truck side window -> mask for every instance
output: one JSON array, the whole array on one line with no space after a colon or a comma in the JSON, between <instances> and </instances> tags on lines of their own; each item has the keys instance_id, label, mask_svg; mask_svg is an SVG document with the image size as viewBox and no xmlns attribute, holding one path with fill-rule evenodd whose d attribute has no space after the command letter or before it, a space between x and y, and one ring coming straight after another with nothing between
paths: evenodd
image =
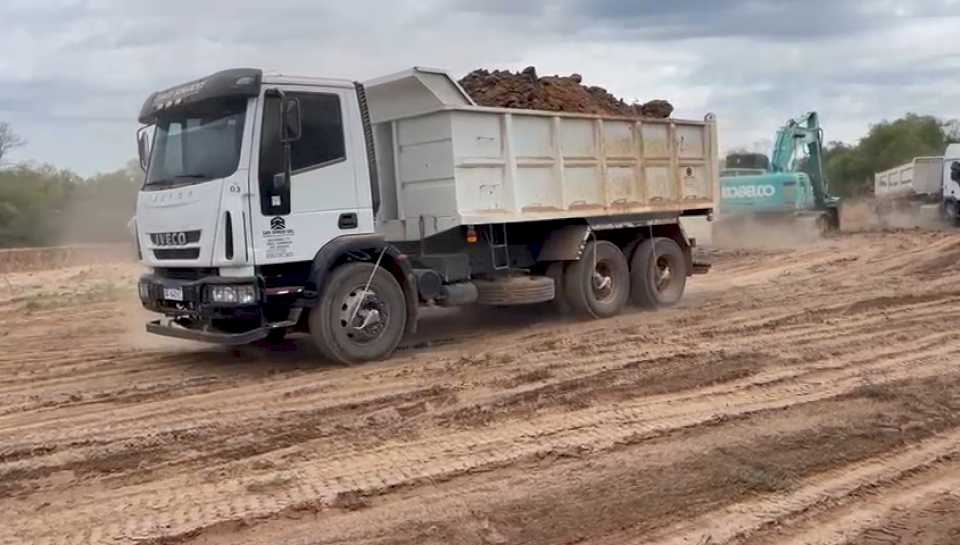
<instances>
[{"instance_id":1,"label":"truck side window","mask_svg":"<svg viewBox=\"0 0 960 545\"><path fill-rule=\"evenodd\" d=\"M339 96L332 94L308 93L290 93L290 96L298 98L301 106L302 126L302 137L292 145L291 154L292 171L297 172L345 159L345 146L341 108Z\"/></svg>"},{"instance_id":2,"label":"truck side window","mask_svg":"<svg viewBox=\"0 0 960 545\"><path fill-rule=\"evenodd\" d=\"M282 203L277 206L273 201L274 194L273 185L274 176L283 172L284 168L280 129L280 96L265 96L263 119L258 174L260 190L261 209L263 214L270 215L289 213L289 208Z\"/></svg>"},{"instance_id":3,"label":"truck side window","mask_svg":"<svg viewBox=\"0 0 960 545\"><path fill-rule=\"evenodd\" d=\"M299 98L301 113L301 139L291 144L291 170L294 174L331 164L345 159L345 145L340 98L334 94L312 93L288 93L288 96ZM273 177L284 170L280 128L280 96L267 96L265 100L261 141L259 175L261 209L264 214L272 215L289 213L289 198L287 194L278 206L274 201L273 186Z\"/></svg>"},{"instance_id":4,"label":"truck side window","mask_svg":"<svg viewBox=\"0 0 960 545\"><path fill-rule=\"evenodd\" d=\"M960 182L960 162L956 161L951 164L951 180L958 182Z\"/></svg>"}]
</instances>

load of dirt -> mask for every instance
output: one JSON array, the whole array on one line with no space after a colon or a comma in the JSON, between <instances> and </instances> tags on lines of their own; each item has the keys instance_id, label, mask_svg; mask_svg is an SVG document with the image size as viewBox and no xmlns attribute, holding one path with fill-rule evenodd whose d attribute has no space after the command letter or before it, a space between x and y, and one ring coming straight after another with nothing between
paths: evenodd
<instances>
[{"instance_id":1,"label":"load of dirt","mask_svg":"<svg viewBox=\"0 0 960 545\"><path fill-rule=\"evenodd\" d=\"M466 75L459 83L477 104L484 106L611 115L644 118L669 118L674 108L668 101L659 99L642 103L629 103L613 95L601 87L583 85L581 74L558 75L539 77L533 66L516 73L506 70L494 70L478 69Z\"/></svg>"}]
</instances>

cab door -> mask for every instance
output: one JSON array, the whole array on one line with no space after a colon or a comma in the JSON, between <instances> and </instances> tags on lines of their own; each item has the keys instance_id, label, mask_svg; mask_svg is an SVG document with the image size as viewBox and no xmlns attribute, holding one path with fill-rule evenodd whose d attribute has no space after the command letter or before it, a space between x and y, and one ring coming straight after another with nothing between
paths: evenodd
<instances>
[{"instance_id":1,"label":"cab door","mask_svg":"<svg viewBox=\"0 0 960 545\"><path fill-rule=\"evenodd\" d=\"M254 255L257 264L281 263L312 260L320 248L329 241L343 235L373 232L373 224L370 198L358 190L358 177L366 175L364 148L354 132L360 129L352 124L358 107L355 89L343 87L286 86L282 88L267 87L263 100L259 158L256 174L259 198L252 201L253 215L260 224L254 227L256 242ZM295 99L300 103L301 137L290 144L291 177L289 187L282 187L276 183L283 175L282 144L280 140L280 91L287 100Z\"/></svg>"}]
</instances>

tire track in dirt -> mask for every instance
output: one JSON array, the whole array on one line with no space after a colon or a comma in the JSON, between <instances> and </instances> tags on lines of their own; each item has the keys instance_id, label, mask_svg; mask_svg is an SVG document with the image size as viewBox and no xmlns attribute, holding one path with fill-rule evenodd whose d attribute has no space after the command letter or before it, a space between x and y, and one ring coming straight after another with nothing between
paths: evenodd
<instances>
[{"instance_id":1,"label":"tire track in dirt","mask_svg":"<svg viewBox=\"0 0 960 545\"><path fill-rule=\"evenodd\" d=\"M328 508L309 506L306 519L296 527L299 510L286 511L277 518L247 521L246 543L464 543L489 542L529 543L582 542L585 535L614 535L608 542L623 543L625 535L642 536L659 527L754 497L798 489L806 479L838 467L897 452L903 442L919 442L938 432L954 433L960 421L957 417L958 400L950 395L960 379L954 372L931 395L915 398L942 378L859 388L850 395L683 430L598 452L561 452L484 473L466 473L450 481L436 481L395 489L382 496L346 495ZM236 534L217 535L222 524L183 537L188 542L235 543ZM908 426L910 420L936 409L941 418L922 427ZM590 479L583 479L584 467L590 468Z\"/></svg>"},{"instance_id":2,"label":"tire track in dirt","mask_svg":"<svg viewBox=\"0 0 960 545\"><path fill-rule=\"evenodd\" d=\"M955 476L959 468L952 467L942 475L934 476L944 480L931 482L924 486L919 485L898 492L899 496L894 500L879 502L868 502L873 508L884 510L884 517L879 518L874 525L867 527L856 537L847 542L851 545L895 545L900 544L923 545L955 545L960 537L960 496L956 493L960 485Z\"/></svg>"},{"instance_id":3,"label":"tire track in dirt","mask_svg":"<svg viewBox=\"0 0 960 545\"><path fill-rule=\"evenodd\" d=\"M707 543L718 545L738 543L789 545L842 545L875 525L880 525L894 507L914 505L927 496L957 490L960 485L960 467L955 460L960 454L960 432L954 431L914 445L900 453L873 459L818 476L796 491L764 497L754 501L732 505L699 518L661 530L640 540L615 541L619 543L642 543L646 545L686 545L692 543ZM924 477L922 484L910 486L905 490L898 490L892 498L876 498L877 488L890 485L922 472L932 472L935 478ZM788 527L791 518L808 517L800 532ZM840 516L831 516L838 505L849 508ZM865 497L871 508L861 510L859 505ZM751 536L765 532L772 534L769 538ZM594 545L609 542L603 539Z\"/></svg>"},{"instance_id":4,"label":"tire track in dirt","mask_svg":"<svg viewBox=\"0 0 960 545\"><path fill-rule=\"evenodd\" d=\"M664 359L652 358L631 361L621 367L607 368L594 375L581 373L573 378L483 400L473 400L473 404L446 412L438 412L435 417L443 423L459 423L458 427L489 424L491 414L504 409L511 417L553 406L578 406L578 399L594 397L594 401L627 399L632 396L675 390L682 390L740 378L759 370L761 366L776 367L770 361L762 361L763 356L750 353L681 353ZM126 449L156 450L172 436L182 441L188 439L198 448L212 436L217 436L217 430L195 426L191 428L159 433L153 428L151 441L138 440L138 435L119 437L108 442L123 441L118 456ZM299 415L285 410L282 423L263 418L238 426L238 434L259 438L262 443L283 445L290 441L281 430L273 438L260 436L262 430L279 430L287 425L299 428L316 426ZM99 447L84 440L81 444L84 448L76 450L66 457L62 452L46 457L49 461L42 466L29 468L0 467L0 476L6 471L42 473L41 468L46 467L48 472L76 465ZM735 390L772 381L781 381L802 376L810 372L801 368L793 369L776 368L772 377L767 372L748 380L740 380L729 385L728 389ZM891 355L897 356L940 344L939 337L917 344L909 344ZM314 408L308 415L311 420L332 417L337 411L337 406L319 411ZM681 403L699 397L717 395L714 389L692 397L685 395L667 401L667 403ZM616 384L617 375L627 372L640 372L637 380ZM329 429L315 434L303 433L293 435L302 440L335 434ZM255 454L264 450L262 446L242 445L231 449ZM20 446L19 451L31 452L41 444L33 444ZM381 399L377 406L385 406L401 398ZM860 361L852 360L844 365L860 365ZM359 409L363 404L353 404L348 409ZM529 407L529 400L537 400L537 406ZM42 459L33 458L34 463L43 463ZM91 461L104 457L102 452ZM594 395L597 390L602 392L599 398ZM211 456L197 456L199 461ZM230 439L219 432L223 440ZM664 383L655 382L659 377ZM464 418L472 414L475 418Z\"/></svg>"},{"instance_id":5,"label":"tire track in dirt","mask_svg":"<svg viewBox=\"0 0 960 545\"><path fill-rule=\"evenodd\" d=\"M512 404L520 404L520 412L530 412L530 407L522 407L524 401L536 398L555 397L556 399L547 405L563 405L571 402L563 396L555 394L562 394L571 384L575 386L574 390L583 390L582 395L589 396L592 390L596 390L601 386L611 387L610 381L597 381L589 375L582 375L579 380L571 380L550 384L545 387L521 392L492 402L494 413L498 406L508 406ZM73 453L72 456L66 457L61 455L48 457L52 460L52 465L47 465L47 471L53 471L59 468L70 467L87 456L87 452L96 450L95 445ZM483 415L491 410L482 402L457 411L456 417L448 419L454 421L458 420L457 416L468 414L478 408L478 414ZM156 440L152 444L136 440L130 441L129 449L155 449L157 443L163 441L164 434L160 434L158 438L154 433ZM620 386L621 394L610 392L603 397L610 399L616 399L620 397L629 396L632 384L628 382ZM261 420L244 427L251 429L276 429L277 425L268 423L269 421ZM199 443L212 433L197 433L197 428L182 430L181 435L194 435ZM239 446L226 451L242 451L254 454L264 449L250 446ZM34 468L26 469L13 467L7 470L14 472L42 473L41 468ZM681 357L677 363L682 364L693 364L696 360L696 356L688 359ZM94 466L99 467L104 463L96 461L104 457L102 455L90 458ZM617 371L616 369L606 369L599 374L608 376ZM31 452L38 448L34 445L21 448L22 451ZM642 362L635 361L628 364L624 367L639 367ZM727 354L727 358L741 358L744 354ZM740 362L736 362L735 368L736 372L744 370ZM708 384L712 381L709 372L702 382ZM671 377L668 372L663 378L668 382L677 377ZM640 389L633 393L640 394L645 393L642 384ZM198 456L197 460L210 459L210 456ZM310 435L300 435L300 439L308 439ZM673 386L673 388L684 387L683 383ZM329 435L330 432L317 434L317 436ZM114 463L111 468L118 467L123 468L122 464L118 466ZM279 444L284 444L289 440L281 440ZM657 362L656 357L647 362ZM701 360L710 362L710 360L703 360L703 355L699 355ZM116 454L119 458L122 454L122 450ZM779 381L787 377L778 377ZM481 424L489 423L481 420ZM539 410L544 406L534 408ZM748 358L753 355L745 354ZM469 422L462 422L462 424L469 424ZM667 358L668 362L673 358ZM515 413L509 416L517 416ZM218 459L217 455L212 458ZM653 392L658 388L654 387Z\"/></svg>"},{"instance_id":6,"label":"tire track in dirt","mask_svg":"<svg viewBox=\"0 0 960 545\"><path fill-rule=\"evenodd\" d=\"M668 406L658 415L647 400L614 408L593 409L518 422L481 436L473 430L365 452L345 451L318 466L312 463L292 464L276 476L311 484L286 491L282 497L252 498L246 490L258 480L237 478L211 485L195 485L172 478L160 488L149 486L139 494L127 487L119 498L100 497L94 505L72 508L56 527L83 527L115 510L124 509L129 522L121 534L145 536L148 528L160 526L173 535L187 533L225 521L206 511L205 506L215 505L239 514L239 519L267 517L273 513L313 505L332 505L340 495L354 493L369 495L418 482L444 481L467 472L488 471L554 452L597 452L662 435L672 430L693 427L723 419L776 410L844 395L863 385L864 371L887 371L873 378L874 385L902 379L937 376L953 368L949 361L960 349L942 347L925 352L909 361L898 360L884 361L860 368L829 371L796 383L779 384L761 391L733 392L726 395L713 395L711 401ZM12 521L9 528L22 534L49 530L49 517L41 529ZM46 540L56 541L57 536L41 535ZM156 513L175 513L169 519Z\"/></svg>"}]
</instances>

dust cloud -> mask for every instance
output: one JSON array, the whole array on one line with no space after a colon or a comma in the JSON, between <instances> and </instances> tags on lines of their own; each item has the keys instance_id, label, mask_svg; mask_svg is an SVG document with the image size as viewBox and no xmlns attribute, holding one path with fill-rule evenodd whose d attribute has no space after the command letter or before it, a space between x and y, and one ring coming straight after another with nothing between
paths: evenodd
<instances>
[{"instance_id":1,"label":"dust cloud","mask_svg":"<svg viewBox=\"0 0 960 545\"><path fill-rule=\"evenodd\" d=\"M713 223L712 244L716 248L733 249L783 250L814 244L823 238L817 226L815 218L803 218L787 217L776 220L763 220L747 217L723 218Z\"/></svg>"},{"instance_id":2,"label":"dust cloud","mask_svg":"<svg viewBox=\"0 0 960 545\"><path fill-rule=\"evenodd\" d=\"M904 229L943 230L951 227L943 218L939 204L904 201L880 201L872 199L859 199L844 202L841 208L841 226L844 231L851 232L858 232L881 229Z\"/></svg>"}]
</instances>

